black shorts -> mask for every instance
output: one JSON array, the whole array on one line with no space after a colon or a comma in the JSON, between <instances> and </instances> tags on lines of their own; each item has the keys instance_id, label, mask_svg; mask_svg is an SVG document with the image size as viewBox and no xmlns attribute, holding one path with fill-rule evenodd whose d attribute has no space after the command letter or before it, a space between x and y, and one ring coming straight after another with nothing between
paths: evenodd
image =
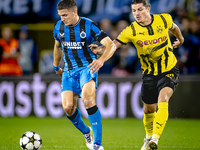
<instances>
[{"instance_id":1,"label":"black shorts","mask_svg":"<svg viewBox=\"0 0 200 150\"><path fill-rule=\"evenodd\" d=\"M169 87L175 90L175 89L178 84L179 74L179 70L177 66L176 66L169 71L155 76L149 75L147 75L143 76L142 80L143 80L141 91L142 101L147 104L152 104L157 103L160 90L165 87Z\"/></svg>"}]
</instances>

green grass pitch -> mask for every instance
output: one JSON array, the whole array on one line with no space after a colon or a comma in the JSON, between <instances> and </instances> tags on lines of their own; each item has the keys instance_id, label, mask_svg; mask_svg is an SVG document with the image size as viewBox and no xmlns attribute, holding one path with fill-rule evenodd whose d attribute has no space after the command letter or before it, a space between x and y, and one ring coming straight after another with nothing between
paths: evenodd
<instances>
[{"instance_id":1,"label":"green grass pitch","mask_svg":"<svg viewBox=\"0 0 200 150\"><path fill-rule=\"evenodd\" d=\"M43 143L41 150L87 150L85 143L84 138L80 132L74 127L68 119L64 117L57 119L48 117L44 118L38 118L34 117L22 118L17 117L9 118L4 118L0 117L0 150L20 150L19 140L22 134L27 131L34 131L38 133L42 137ZM103 127L103 144L105 150L139 150L143 144L143 139L145 136L142 120L131 118L124 119L102 119ZM159 150L200 150L200 120L186 119L169 119L159 142ZM88 119L83 119L87 125L90 125Z\"/></svg>"}]
</instances>

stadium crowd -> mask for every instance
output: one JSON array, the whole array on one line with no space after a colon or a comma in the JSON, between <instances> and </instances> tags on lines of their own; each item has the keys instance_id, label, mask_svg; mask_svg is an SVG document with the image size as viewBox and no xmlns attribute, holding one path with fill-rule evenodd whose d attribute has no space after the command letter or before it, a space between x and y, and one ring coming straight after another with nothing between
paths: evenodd
<instances>
[{"instance_id":1,"label":"stadium crowd","mask_svg":"<svg viewBox=\"0 0 200 150\"><path fill-rule=\"evenodd\" d=\"M180 69L181 73L185 75L192 74L200 74L200 6L199 1L194 1L198 4L193 4L197 8L192 8L188 0L184 2L184 3L169 13L171 14L174 21L180 28L185 40L183 44L180 48L174 49L174 53L178 60L177 64ZM18 60L18 64L16 61L14 62L18 67L18 71L23 71L16 74L17 75L25 75L40 72L40 68L45 68L44 66L40 66L39 59L40 51L36 49L37 45L35 45L34 41L28 35L28 30L27 26L22 26L18 32L18 36L14 37L17 41L17 48L15 45L15 51L10 51L10 55L17 51L15 58L4 59L7 57L11 57L12 55L9 56L6 49L2 42L4 41L3 28L0 30L2 31L0 43L0 75L15 75L15 73L5 73L5 61L9 61L12 59ZM99 72L99 74L112 74L113 76L124 77L128 75L135 74L141 74L140 64L135 47L131 44L127 44L116 51L113 57L106 62ZM127 19L127 18L114 22L106 18L104 18L98 23L102 30L103 30L110 36L112 40L116 39L120 32L134 20ZM170 34L172 43L176 40L175 37ZM5 28L10 32L9 35L12 39L12 32L9 28ZM44 74L43 72L40 73Z\"/></svg>"}]
</instances>

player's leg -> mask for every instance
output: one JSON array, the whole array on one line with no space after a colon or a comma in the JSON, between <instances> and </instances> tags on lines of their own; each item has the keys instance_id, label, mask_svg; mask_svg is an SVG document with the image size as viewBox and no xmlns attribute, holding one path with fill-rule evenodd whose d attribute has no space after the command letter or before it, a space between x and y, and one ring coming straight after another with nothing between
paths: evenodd
<instances>
[{"instance_id":1,"label":"player's leg","mask_svg":"<svg viewBox=\"0 0 200 150\"><path fill-rule=\"evenodd\" d=\"M162 133L168 119L168 104L169 100L173 93L173 89L169 87L164 87L160 92L158 98L158 110L155 117L154 121L153 134L152 139L151 139L149 147L152 149L157 149L158 139L159 141L160 136Z\"/></svg>"},{"instance_id":2,"label":"player's leg","mask_svg":"<svg viewBox=\"0 0 200 150\"><path fill-rule=\"evenodd\" d=\"M175 67L162 77L158 80L157 84L158 94L158 110L155 117L154 121L153 134L152 140L151 140L149 145L151 149L155 149L157 148L158 140L160 137L162 133L168 119L168 104L169 100L173 94L173 93L175 89L178 84L179 75L179 71L177 67L175 65Z\"/></svg>"},{"instance_id":3,"label":"player's leg","mask_svg":"<svg viewBox=\"0 0 200 150\"><path fill-rule=\"evenodd\" d=\"M143 109L144 115L143 122L145 129L146 133L146 137L151 137L153 134L153 122L155 117L157 104L146 104L144 103Z\"/></svg>"},{"instance_id":4,"label":"player's leg","mask_svg":"<svg viewBox=\"0 0 200 150\"><path fill-rule=\"evenodd\" d=\"M76 128L84 134L86 134L90 132L90 130L88 126L86 126L81 117L81 112L77 109L76 105L77 107L77 102L79 98L79 96L75 93L72 91L64 91L61 93L61 97L63 109L66 114L66 115L68 118Z\"/></svg>"},{"instance_id":5,"label":"player's leg","mask_svg":"<svg viewBox=\"0 0 200 150\"><path fill-rule=\"evenodd\" d=\"M146 138L144 139L144 143L141 149L142 150L147 150L149 141L151 140L153 133L153 122L155 117L156 111L155 113L157 104L147 104L143 102L144 105L143 106L144 117L143 118L143 122L146 134Z\"/></svg>"},{"instance_id":6,"label":"player's leg","mask_svg":"<svg viewBox=\"0 0 200 150\"><path fill-rule=\"evenodd\" d=\"M142 100L144 105L143 106L144 117L143 118L143 122L146 134L146 138L144 139L144 143L141 149L142 150L147 150L148 148L148 144L152 137L153 133L153 123L155 116L156 113L157 99L158 96L156 88L156 84L153 77L143 77L143 82L142 86L141 91Z\"/></svg>"},{"instance_id":7,"label":"player's leg","mask_svg":"<svg viewBox=\"0 0 200 150\"><path fill-rule=\"evenodd\" d=\"M99 110L97 106L96 107L95 98L96 88L96 84L94 80L90 80L90 81L84 84L82 90L82 99L85 107L88 113L88 117L92 127L94 135L94 145L103 149L102 144L102 128L101 115Z\"/></svg>"},{"instance_id":8,"label":"player's leg","mask_svg":"<svg viewBox=\"0 0 200 150\"><path fill-rule=\"evenodd\" d=\"M81 93L80 78L79 79L80 70L75 70L71 71L64 71L62 75L62 83L61 88L62 86L61 93L62 105L66 115L72 123L79 131L83 133L83 135L85 138L86 144L89 149L92 150L93 145L93 141L92 130L90 127L86 126L81 117L81 113L78 109L77 106L77 102L79 98Z\"/></svg>"}]
</instances>

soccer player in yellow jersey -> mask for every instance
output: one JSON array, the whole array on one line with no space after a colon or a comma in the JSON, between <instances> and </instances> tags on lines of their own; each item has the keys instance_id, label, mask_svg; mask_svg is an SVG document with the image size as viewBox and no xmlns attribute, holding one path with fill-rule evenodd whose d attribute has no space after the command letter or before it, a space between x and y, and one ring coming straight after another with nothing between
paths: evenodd
<instances>
[{"instance_id":1,"label":"soccer player in yellow jersey","mask_svg":"<svg viewBox=\"0 0 200 150\"><path fill-rule=\"evenodd\" d=\"M158 141L168 118L168 104L169 100L173 93L178 82L179 70L176 66L177 60L173 52L173 48L177 48L185 41L177 25L173 23L172 17L168 14L150 14L150 3L146 0L133 0L131 6L133 15L136 20L132 24L122 31L115 41L114 39L115 46L110 51L110 53L104 53L105 47L99 47L98 49L96 45L91 45L90 47L94 53L101 54L103 55L100 58L89 65L91 71L93 72L97 71L101 68L105 61L111 57L117 48L131 41L136 46L139 59L140 57L141 66L143 73L143 82L141 92L142 99L144 104L144 116L143 120L144 126L146 133L146 137L144 141L144 145L142 146L141 150L154 150L158 149ZM175 41L172 46L169 36L168 31L169 30L177 37L177 41ZM157 113L156 110L157 106L158 108Z\"/></svg>"}]
</instances>

